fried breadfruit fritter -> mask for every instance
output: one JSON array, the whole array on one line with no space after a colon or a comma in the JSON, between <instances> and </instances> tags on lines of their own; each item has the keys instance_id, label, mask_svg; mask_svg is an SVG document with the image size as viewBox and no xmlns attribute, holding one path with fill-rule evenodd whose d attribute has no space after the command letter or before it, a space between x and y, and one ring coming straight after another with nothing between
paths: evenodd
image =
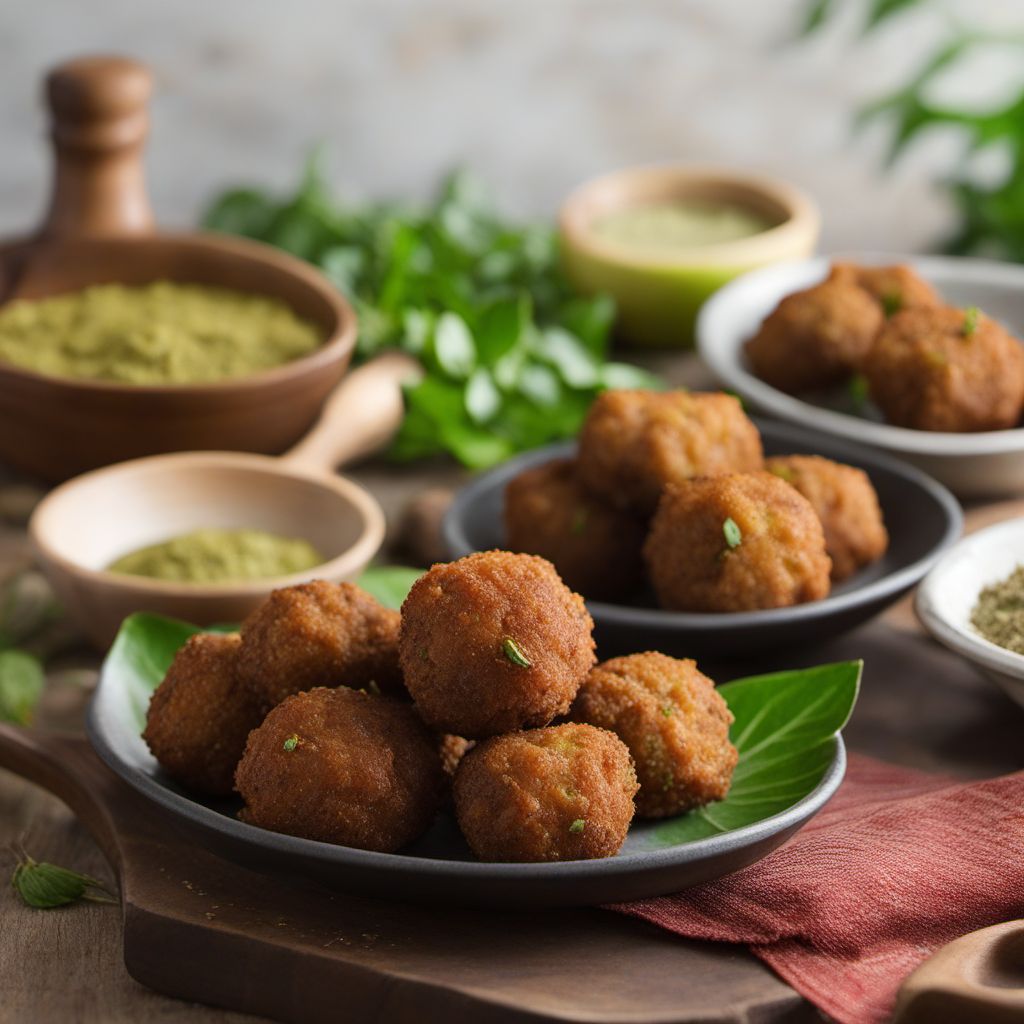
<instances>
[{"instance_id":1,"label":"fried breadfruit fritter","mask_svg":"<svg viewBox=\"0 0 1024 1024\"><path fill-rule=\"evenodd\" d=\"M793 393L824 388L840 382L860 367L884 322L884 312L878 301L846 276L827 280L810 288L786 296L766 318L756 334L745 345L745 355L754 372L761 379L784 392Z\"/></svg>"},{"instance_id":2,"label":"fried breadfruit fritter","mask_svg":"<svg viewBox=\"0 0 1024 1024\"><path fill-rule=\"evenodd\" d=\"M852 282L869 293L881 306L884 314L890 316L904 309L940 306L943 300L932 286L907 265L870 266L839 262L833 265L828 279Z\"/></svg>"},{"instance_id":3,"label":"fried breadfruit fritter","mask_svg":"<svg viewBox=\"0 0 1024 1024\"><path fill-rule=\"evenodd\" d=\"M505 491L505 525L507 546L510 550L539 555L551 561L567 586L589 598L599 600L624 600L638 589L643 579L642 545L647 530L644 521L594 496L580 484L573 459L559 459L523 471L508 484Z\"/></svg>"},{"instance_id":4,"label":"fried breadfruit fritter","mask_svg":"<svg viewBox=\"0 0 1024 1024\"><path fill-rule=\"evenodd\" d=\"M290 695L320 686L379 689L384 695L404 695L398 661L399 613L380 604L375 598L352 583L312 582L277 590L242 623L238 673L266 711Z\"/></svg>"},{"instance_id":5,"label":"fried breadfruit fritter","mask_svg":"<svg viewBox=\"0 0 1024 1024\"><path fill-rule=\"evenodd\" d=\"M402 608L400 655L406 685L425 721L435 729L475 740L525 727L544 725L567 711L582 680L594 662L593 623L581 598L566 587L548 561L536 556L499 551L476 553L451 563L435 565L414 584Z\"/></svg>"},{"instance_id":6,"label":"fried breadfruit fritter","mask_svg":"<svg viewBox=\"0 0 1024 1024\"><path fill-rule=\"evenodd\" d=\"M439 807L444 788L444 775L435 741L408 704L344 687L318 688L289 697L270 712L260 727L251 734L236 772L236 786L246 805L241 818L252 825L296 836L363 849L393 853L425 832Z\"/></svg>"},{"instance_id":7,"label":"fried breadfruit fritter","mask_svg":"<svg viewBox=\"0 0 1024 1024\"><path fill-rule=\"evenodd\" d=\"M183 786L196 792L212 795L227 795L232 792L235 767L241 757L249 732L260 724L262 716L248 689L241 684L235 670L240 641L238 634L200 634L190 637L176 655L163 681L152 695L143 737L162 768Z\"/></svg>"},{"instance_id":8,"label":"fried breadfruit fritter","mask_svg":"<svg viewBox=\"0 0 1024 1024\"><path fill-rule=\"evenodd\" d=\"M930 431L968 432L1005 429L1018 425L1024 403L1024 347L999 324L976 310L966 311L948 307L910 309L892 316L875 342L863 366L871 396L891 424Z\"/></svg>"},{"instance_id":9,"label":"fried breadfruit fritter","mask_svg":"<svg viewBox=\"0 0 1024 1024\"><path fill-rule=\"evenodd\" d=\"M636 801L637 814L642 817L667 817L725 798L739 754L728 738L733 716L711 680L702 674L691 659L676 659L660 653L648 652L608 660L592 669L578 695L572 711L573 719L613 731L627 746L633 757L640 786Z\"/></svg>"},{"instance_id":10,"label":"fried breadfruit fritter","mask_svg":"<svg viewBox=\"0 0 1024 1024\"><path fill-rule=\"evenodd\" d=\"M633 798L638 786L630 755L624 744L610 732L583 724L569 724L519 732L482 741L463 758L454 781L455 808L460 827L475 856L486 861L534 862L600 858L614 855L624 842L634 811Z\"/></svg>"},{"instance_id":11,"label":"fried breadfruit fritter","mask_svg":"<svg viewBox=\"0 0 1024 1024\"><path fill-rule=\"evenodd\" d=\"M877 494L867 474L860 469L813 455L790 455L766 459L766 469L793 486L810 501L823 526L826 550L832 561L831 575L833 582L841 581L882 556L888 548L888 536Z\"/></svg>"},{"instance_id":12,"label":"fried breadfruit fritter","mask_svg":"<svg viewBox=\"0 0 1024 1024\"><path fill-rule=\"evenodd\" d=\"M760 469L764 463L760 435L735 397L722 393L659 392L630 390L612 391L599 394L588 412L579 437L578 474L584 485L613 505L646 517L653 513L665 485L695 477Z\"/></svg>"},{"instance_id":13,"label":"fried breadfruit fritter","mask_svg":"<svg viewBox=\"0 0 1024 1024\"><path fill-rule=\"evenodd\" d=\"M822 525L810 503L794 488L767 471L705 478L668 486L655 516L644 548L649 575L662 607L679 611L730 612L781 607L824 598L829 592L831 563L826 551Z\"/></svg>"}]
</instances>

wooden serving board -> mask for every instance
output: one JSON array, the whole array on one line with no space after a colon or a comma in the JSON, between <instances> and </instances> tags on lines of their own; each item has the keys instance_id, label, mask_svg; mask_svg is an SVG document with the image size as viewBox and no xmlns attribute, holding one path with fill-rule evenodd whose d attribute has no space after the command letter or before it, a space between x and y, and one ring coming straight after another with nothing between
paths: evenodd
<instances>
[{"instance_id":1,"label":"wooden serving board","mask_svg":"<svg viewBox=\"0 0 1024 1024\"><path fill-rule=\"evenodd\" d=\"M745 951L721 945L683 941L637 921L599 910L530 914L484 913L393 904L349 897L300 880L264 876L224 861L185 840L169 817L143 799L101 763L84 739L2 727L0 731L0 765L49 789L68 804L101 846L118 879L122 898L125 967L138 982L169 995L293 1022L379 1021L394 1024L463 1021L485 1024L551 1021L679 1024L745 1021L754 1013L761 1022L814 1020L816 1016L798 996Z\"/></svg>"},{"instance_id":2,"label":"wooden serving board","mask_svg":"<svg viewBox=\"0 0 1024 1024\"><path fill-rule=\"evenodd\" d=\"M639 922L600 910L515 914L406 906L344 896L301 880L264 876L219 859L182 837L173 820L133 791L98 760L84 739L0 727L0 765L49 789L67 803L98 841L119 880L123 904L125 965L136 981L168 995L288 1021L415 1022L630 1022L634 1024L710 1024L756 1020L765 1024L819 1019L813 1009L742 948L679 939ZM865 656L868 663L862 698L847 733L851 747L901 762L961 774L990 775L1020 767L1020 713L997 690L914 628L904 607L871 627L790 660L816 661Z\"/></svg>"},{"instance_id":3,"label":"wooden serving board","mask_svg":"<svg viewBox=\"0 0 1024 1024\"><path fill-rule=\"evenodd\" d=\"M347 897L303 881L265 876L223 861L186 840L167 816L135 793L99 761L83 738L0 728L0 766L43 786L67 803L103 849L122 893L124 963L134 979L166 995L287 1021L387 1022L578 1022L668 1024L819 1021L819 1014L744 949L682 940L632 919L599 910L513 915L412 907ZM771 668L863 656L867 664L860 702L845 733L850 748L900 763L965 776L989 776L1024 767L1020 710L963 661L923 636L906 601L882 619L824 647L780 653ZM118 981L110 926L99 923L114 907L79 907L43 913L18 906L13 896L0 908L6 939L0 946L0 974L5 980L0 1017L11 1020L135 1021L140 1019L213 1020L199 1008L172 1004ZM0 824L9 840L24 838L35 855L96 873L76 829L0 771ZM972 513L972 526L1024 513L1024 503L1008 503ZM744 666L731 665L720 678L743 674ZM76 723L78 715L56 713L48 718Z\"/></svg>"}]
</instances>

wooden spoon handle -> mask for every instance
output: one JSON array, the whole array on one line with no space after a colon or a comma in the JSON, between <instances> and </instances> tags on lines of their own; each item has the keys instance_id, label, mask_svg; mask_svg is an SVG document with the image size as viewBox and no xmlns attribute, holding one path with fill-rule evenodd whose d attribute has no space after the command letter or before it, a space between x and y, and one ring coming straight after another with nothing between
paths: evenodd
<instances>
[{"instance_id":1,"label":"wooden spoon handle","mask_svg":"<svg viewBox=\"0 0 1024 1024\"><path fill-rule=\"evenodd\" d=\"M47 77L46 90L52 121L51 134L55 152L55 169L50 206L40 234L50 240L145 233L153 229L154 221L144 183L141 154L148 127L147 104L153 87L150 72L141 64L121 57L91 57L73 60L55 68Z\"/></svg>"},{"instance_id":2,"label":"wooden spoon handle","mask_svg":"<svg viewBox=\"0 0 1024 1024\"><path fill-rule=\"evenodd\" d=\"M400 352L389 352L377 357L345 376L328 399L319 419L309 434L281 458L287 463L322 470L331 470L375 451L388 441L400 425L404 411L402 384L419 378L423 370L414 359Z\"/></svg>"},{"instance_id":3,"label":"wooden spoon handle","mask_svg":"<svg viewBox=\"0 0 1024 1024\"><path fill-rule=\"evenodd\" d=\"M937 952L908 977L902 986L893 1019L893 1024L959 1024L968 1020L974 1024L1008 1024L1024 1020L1024 920L1008 922L979 930L955 940Z\"/></svg>"}]
</instances>

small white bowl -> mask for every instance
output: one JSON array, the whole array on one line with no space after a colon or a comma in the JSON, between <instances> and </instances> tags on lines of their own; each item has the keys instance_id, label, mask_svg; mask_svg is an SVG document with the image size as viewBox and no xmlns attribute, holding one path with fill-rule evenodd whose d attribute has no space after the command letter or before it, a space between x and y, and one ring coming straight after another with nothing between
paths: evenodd
<instances>
[{"instance_id":1,"label":"small white bowl","mask_svg":"<svg viewBox=\"0 0 1024 1024\"><path fill-rule=\"evenodd\" d=\"M824 280L833 259L870 265L908 263L953 306L977 306L1019 336L1024 328L1024 267L981 259L852 253L776 265L743 275L718 290L703 307L696 322L699 354L722 385L738 393L756 409L809 430L869 446L911 463L940 481L960 496L990 496L1024 493L1024 428L968 433L931 432L898 427L828 407L833 404L787 394L758 379L745 362L744 345L782 298Z\"/></svg>"},{"instance_id":2,"label":"small white bowl","mask_svg":"<svg viewBox=\"0 0 1024 1024\"><path fill-rule=\"evenodd\" d=\"M915 610L923 625L936 639L971 662L1024 708L1024 656L1005 649L983 638L970 624L971 612L982 589L1006 578L1017 565L1024 564L1024 518L1015 518L976 532L958 542L942 557L921 583L915 599Z\"/></svg>"}]
</instances>

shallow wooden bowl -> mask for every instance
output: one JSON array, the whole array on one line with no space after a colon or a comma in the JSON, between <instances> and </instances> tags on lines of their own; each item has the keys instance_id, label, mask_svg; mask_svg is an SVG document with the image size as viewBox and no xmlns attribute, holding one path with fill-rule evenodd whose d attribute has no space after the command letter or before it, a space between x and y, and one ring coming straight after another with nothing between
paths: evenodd
<instances>
[{"instance_id":1,"label":"shallow wooden bowl","mask_svg":"<svg viewBox=\"0 0 1024 1024\"><path fill-rule=\"evenodd\" d=\"M323 275L306 263L263 244L211 233L165 234L156 232L141 178L141 150L147 123L145 105L151 87L148 72L136 63L111 57L74 61L55 70L47 80L56 156L53 196L45 223L33 237L0 245L0 297L35 299L101 283L143 284L158 280L203 283L279 298L319 327L325 341L313 353L260 374L203 385L146 386L55 378L0 364L0 461L48 481L58 481L100 466L150 454L187 450L226 449L274 454L289 448L310 428L326 397L346 370L356 341L354 312Z\"/></svg>"}]
</instances>

